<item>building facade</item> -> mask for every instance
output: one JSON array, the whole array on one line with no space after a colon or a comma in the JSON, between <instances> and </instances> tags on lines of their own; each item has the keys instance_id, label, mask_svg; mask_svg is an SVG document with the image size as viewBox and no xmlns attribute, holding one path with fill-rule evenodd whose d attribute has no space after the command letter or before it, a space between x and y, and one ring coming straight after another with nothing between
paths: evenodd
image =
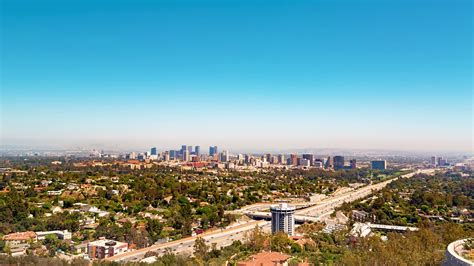
<instances>
[{"instance_id":1,"label":"building facade","mask_svg":"<svg viewBox=\"0 0 474 266\"><path fill-rule=\"evenodd\" d=\"M385 160L376 160L371 162L371 168L375 170L386 170L387 168L387 164Z\"/></svg>"},{"instance_id":2,"label":"building facade","mask_svg":"<svg viewBox=\"0 0 474 266\"><path fill-rule=\"evenodd\" d=\"M128 243L104 239L100 239L100 240L89 242L87 247L88 255L90 259L101 259L117 255L126 252L128 249Z\"/></svg>"},{"instance_id":3,"label":"building facade","mask_svg":"<svg viewBox=\"0 0 474 266\"><path fill-rule=\"evenodd\" d=\"M315 165L314 164L314 155L312 154L304 154L303 153L302 158L307 159L310 163L311 166Z\"/></svg>"},{"instance_id":4,"label":"building facade","mask_svg":"<svg viewBox=\"0 0 474 266\"><path fill-rule=\"evenodd\" d=\"M342 156L334 156L334 169L336 170L343 169L344 167L344 157Z\"/></svg>"},{"instance_id":5,"label":"building facade","mask_svg":"<svg viewBox=\"0 0 474 266\"><path fill-rule=\"evenodd\" d=\"M275 205L271 206L270 211L271 209L271 225L272 233L283 232L291 236L294 235L295 223L294 217L295 211L295 206L290 206L285 203L281 203L283 204Z\"/></svg>"}]
</instances>

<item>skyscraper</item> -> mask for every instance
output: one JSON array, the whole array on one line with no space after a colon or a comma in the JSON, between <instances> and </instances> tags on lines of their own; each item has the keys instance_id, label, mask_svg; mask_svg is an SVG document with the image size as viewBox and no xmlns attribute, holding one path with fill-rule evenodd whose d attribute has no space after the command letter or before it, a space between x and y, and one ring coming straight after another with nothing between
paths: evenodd
<instances>
[{"instance_id":1,"label":"skyscraper","mask_svg":"<svg viewBox=\"0 0 474 266\"><path fill-rule=\"evenodd\" d=\"M298 165L298 156L295 154L291 154L290 157L290 164L295 166Z\"/></svg>"},{"instance_id":2,"label":"skyscraper","mask_svg":"<svg viewBox=\"0 0 474 266\"><path fill-rule=\"evenodd\" d=\"M433 167L437 166L437 157L436 156L432 156L431 159L431 164Z\"/></svg>"},{"instance_id":3,"label":"skyscraper","mask_svg":"<svg viewBox=\"0 0 474 266\"><path fill-rule=\"evenodd\" d=\"M177 158L178 156L177 157L178 152L175 150L170 150L170 160L172 160L179 159Z\"/></svg>"},{"instance_id":4,"label":"skyscraper","mask_svg":"<svg viewBox=\"0 0 474 266\"><path fill-rule=\"evenodd\" d=\"M210 146L209 149L209 154L211 157L215 155L216 154L218 154L218 147L216 146Z\"/></svg>"},{"instance_id":5,"label":"skyscraper","mask_svg":"<svg viewBox=\"0 0 474 266\"><path fill-rule=\"evenodd\" d=\"M304 167L309 167L311 166L311 162L309 160L304 158L300 158L299 161L298 165Z\"/></svg>"},{"instance_id":6,"label":"skyscraper","mask_svg":"<svg viewBox=\"0 0 474 266\"><path fill-rule=\"evenodd\" d=\"M315 165L314 164L314 155L312 154L304 154L303 153L302 158L307 159L310 163L311 166Z\"/></svg>"},{"instance_id":7,"label":"skyscraper","mask_svg":"<svg viewBox=\"0 0 474 266\"><path fill-rule=\"evenodd\" d=\"M193 146L191 145L189 146L187 146L187 147L189 154L192 154L193 152Z\"/></svg>"},{"instance_id":8,"label":"skyscraper","mask_svg":"<svg viewBox=\"0 0 474 266\"><path fill-rule=\"evenodd\" d=\"M444 164L440 163L443 161L443 157L438 157L437 160L437 166L444 166Z\"/></svg>"},{"instance_id":9,"label":"skyscraper","mask_svg":"<svg viewBox=\"0 0 474 266\"><path fill-rule=\"evenodd\" d=\"M195 155L198 156L200 155L200 146L195 146Z\"/></svg>"},{"instance_id":10,"label":"skyscraper","mask_svg":"<svg viewBox=\"0 0 474 266\"><path fill-rule=\"evenodd\" d=\"M342 156L334 156L334 168L335 170L339 170L344 168L344 157Z\"/></svg>"},{"instance_id":11,"label":"skyscraper","mask_svg":"<svg viewBox=\"0 0 474 266\"><path fill-rule=\"evenodd\" d=\"M267 154L266 153L264 157L266 161L266 162L271 163L272 154L268 153Z\"/></svg>"},{"instance_id":12,"label":"skyscraper","mask_svg":"<svg viewBox=\"0 0 474 266\"><path fill-rule=\"evenodd\" d=\"M185 150L187 150L187 145L182 145L180 152L181 156L183 155Z\"/></svg>"},{"instance_id":13,"label":"skyscraper","mask_svg":"<svg viewBox=\"0 0 474 266\"><path fill-rule=\"evenodd\" d=\"M250 164L251 156L250 154L245 154L244 159L245 164Z\"/></svg>"},{"instance_id":14,"label":"skyscraper","mask_svg":"<svg viewBox=\"0 0 474 266\"><path fill-rule=\"evenodd\" d=\"M186 162L189 161L190 157L190 153L189 150L185 149L182 154L182 160Z\"/></svg>"},{"instance_id":15,"label":"skyscraper","mask_svg":"<svg viewBox=\"0 0 474 266\"><path fill-rule=\"evenodd\" d=\"M332 168L333 166L333 161L331 157L332 156L328 156L327 160L326 161L325 167L328 168Z\"/></svg>"},{"instance_id":16,"label":"skyscraper","mask_svg":"<svg viewBox=\"0 0 474 266\"><path fill-rule=\"evenodd\" d=\"M352 169L356 169L357 167L356 159L352 159L351 161L350 159L350 168Z\"/></svg>"},{"instance_id":17,"label":"skyscraper","mask_svg":"<svg viewBox=\"0 0 474 266\"><path fill-rule=\"evenodd\" d=\"M443 167L448 165L448 163L447 159L443 159L443 157L439 157L441 158L438 158L438 166Z\"/></svg>"},{"instance_id":18,"label":"skyscraper","mask_svg":"<svg viewBox=\"0 0 474 266\"><path fill-rule=\"evenodd\" d=\"M223 151L220 155L221 155L220 157L220 161L223 162L228 162L229 160L229 155L227 151Z\"/></svg>"},{"instance_id":19,"label":"skyscraper","mask_svg":"<svg viewBox=\"0 0 474 266\"><path fill-rule=\"evenodd\" d=\"M283 165L286 164L285 158L283 154L279 154L278 157L278 163Z\"/></svg>"},{"instance_id":20,"label":"skyscraper","mask_svg":"<svg viewBox=\"0 0 474 266\"><path fill-rule=\"evenodd\" d=\"M375 170L386 170L387 166L387 164L385 160L375 160L371 162L371 168Z\"/></svg>"},{"instance_id":21,"label":"skyscraper","mask_svg":"<svg viewBox=\"0 0 474 266\"><path fill-rule=\"evenodd\" d=\"M294 223L295 225L294 219L295 207L287 205L286 202L278 205L272 205L270 209L271 211L271 227L272 233L283 232L291 236L294 235Z\"/></svg>"},{"instance_id":22,"label":"skyscraper","mask_svg":"<svg viewBox=\"0 0 474 266\"><path fill-rule=\"evenodd\" d=\"M151 155L157 155L157 149L158 148L155 147L151 148Z\"/></svg>"}]
</instances>

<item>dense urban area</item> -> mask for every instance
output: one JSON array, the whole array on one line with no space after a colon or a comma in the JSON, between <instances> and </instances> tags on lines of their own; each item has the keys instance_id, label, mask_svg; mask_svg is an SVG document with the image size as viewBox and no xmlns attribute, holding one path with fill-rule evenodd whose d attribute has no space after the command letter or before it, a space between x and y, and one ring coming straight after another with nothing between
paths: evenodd
<instances>
[{"instance_id":1,"label":"dense urban area","mask_svg":"<svg viewBox=\"0 0 474 266\"><path fill-rule=\"evenodd\" d=\"M269 154L233 154L211 145L208 153L202 153L199 146L184 146L178 150L135 152L117 154L95 151L85 154L54 154L31 152L0 157L0 264L20 263L62 265L68 262L75 265L106 264L204 265L308 265L328 264L345 265L436 265L457 260L472 263L474 256L473 244L474 228L474 196L473 159L467 155L448 159L438 156L427 156L319 155L315 153Z\"/></svg>"}]
</instances>

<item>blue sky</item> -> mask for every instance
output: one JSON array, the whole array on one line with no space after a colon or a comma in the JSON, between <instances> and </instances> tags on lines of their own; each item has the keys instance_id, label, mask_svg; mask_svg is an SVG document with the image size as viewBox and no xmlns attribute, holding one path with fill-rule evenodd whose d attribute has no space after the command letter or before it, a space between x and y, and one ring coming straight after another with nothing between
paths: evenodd
<instances>
[{"instance_id":1,"label":"blue sky","mask_svg":"<svg viewBox=\"0 0 474 266\"><path fill-rule=\"evenodd\" d=\"M2 4L1 67L2 145L53 145L64 146L97 144L112 147L172 147L182 144L220 145L230 149L327 148L369 148L407 150L472 150L473 101L472 2L467 0L433 1L124 1L25 1L3 0Z\"/></svg>"}]
</instances>

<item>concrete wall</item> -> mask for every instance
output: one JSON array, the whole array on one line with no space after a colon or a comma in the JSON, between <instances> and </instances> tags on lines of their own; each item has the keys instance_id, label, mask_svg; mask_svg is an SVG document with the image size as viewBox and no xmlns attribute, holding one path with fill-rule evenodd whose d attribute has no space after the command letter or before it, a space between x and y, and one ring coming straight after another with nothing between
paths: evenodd
<instances>
[{"instance_id":1,"label":"concrete wall","mask_svg":"<svg viewBox=\"0 0 474 266\"><path fill-rule=\"evenodd\" d=\"M457 254L456 249L464 244L465 239L461 239L463 240L458 240L453 242L449 244L447 250L446 249L445 259L443 263L443 266L470 266L474 265L474 263L468 260Z\"/></svg>"}]
</instances>

